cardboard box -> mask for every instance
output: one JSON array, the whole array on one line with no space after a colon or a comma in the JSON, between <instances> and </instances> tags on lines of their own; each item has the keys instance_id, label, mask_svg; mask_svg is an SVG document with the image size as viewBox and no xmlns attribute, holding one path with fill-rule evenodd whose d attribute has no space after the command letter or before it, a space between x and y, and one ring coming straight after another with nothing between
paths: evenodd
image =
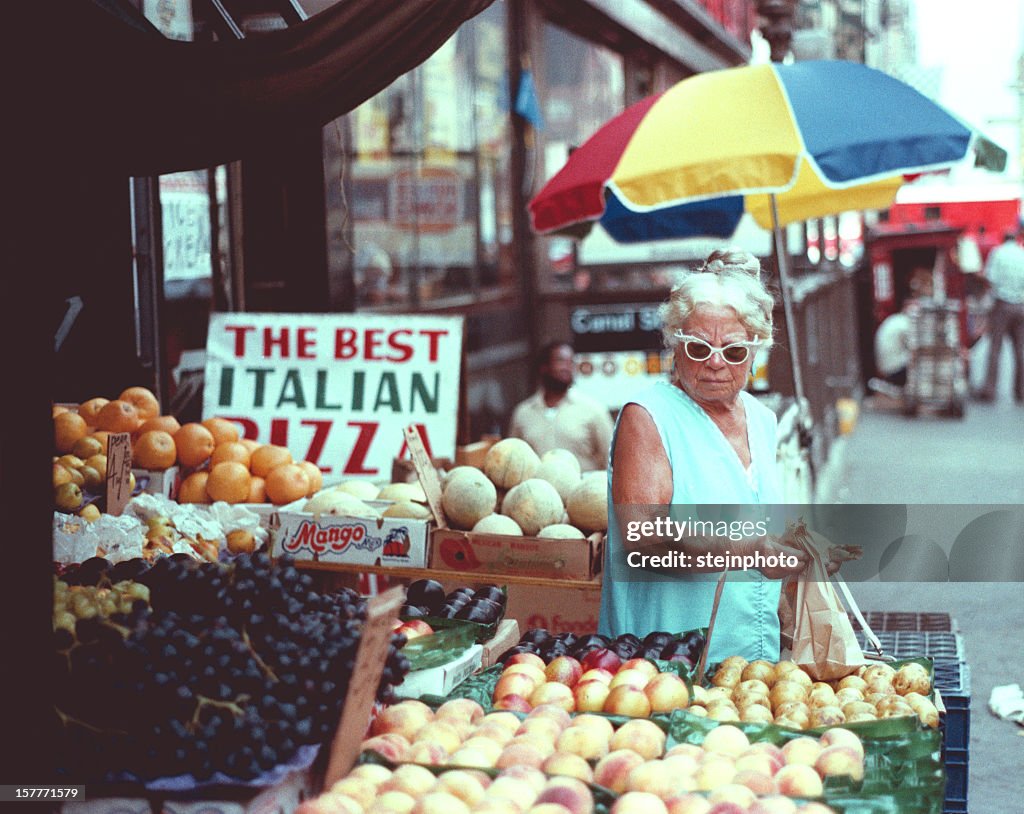
<instances>
[{"instance_id":1,"label":"cardboard box","mask_svg":"<svg viewBox=\"0 0 1024 814\"><path fill-rule=\"evenodd\" d=\"M174 466L164 470L151 470L132 468L132 472L135 476L137 483L143 483L142 478L146 479L143 491L150 494L160 495L172 499L176 497L179 484L179 467Z\"/></svg>"},{"instance_id":2,"label":"cardboard box","mask_svg":"<svg viewBox=\"0 0 1024 814\"><path fill-rule=\"evenodd\" d=\"M496 663L498 657L506 651L517 644L521 635L518 621L513 618L505 618L499 625L495 636L482 644L483 650L482 668L486 668Z\"/></svg>"},{"instance_id":3,"label":"cardboard box","mask_svg":"<svg viewBox=\"0 0 1024 814\"><path fill-rule=\"evenodd\" d=\"M401 685L395 688L396 695L405 698L417 698L425 694L446 695L476 671L481 668L484 650L482 645L474 644L460 657L446 664L433 668L410 672Z\"/></svg>"},{"instance_id":4,"label":"cardboard box","mask_svg":"<svg viewBox=\"0 0 1024 814\"><path fill-rule=\"evenodd\" d=\"M500 438L500 436L487 436L479 441L469 444L457 447L456 452L455 464L458 466L464 465L473 466L482 469L487 453L490 449Z\"/></svg>"},{"instance_id":5,"label":"cardboard box","mask_svg":"<svg viewBox=\"0 0 1024 814\"><path fill-rule=\"evenodd\" d=\"M297 510L295 503L274 512L269 519L273 556L289 553L298 560L326 564L363 565L420 568L426 567L428 557L430 521L405 518L362 518L337 515L315 515ZM369 502L373 507L386 508L390 502Z\"/></svg>"},{"instance_id":6,"label":"cardboard box","mask_svg":"<svg viewBox=\"0 0 1024 814\"><path fill-rule=\"evenodd\" d=\"M591 580L601 571L603 541L598 537L579 539L543 539L531 537L474 533L443 528L434 530L431 536L429 563L432 569L476 573L497 578L504 574L574 580Z\"/></svg>"},{"instance_id":7,"label":"cardboard box","mask_svg":"<svg viewBox=\"0 0 1024 814\"><path fill-rule=\"evenodd\" d=\"M204 800L199 792L185 794L145 791L140 796L122 797L97 797L81 801L65 802L61 809L62 814L290 814L300 803L316 795L312 769L292 771L277 785L261 788L239 787L225 791L222 786L209 790L210 797Z\"/></svg>"},{"instance_id":8,"label":"cardboard box","mask_svg":"<svg viewBox=\"0 0 1024 814\"><path fill-rule=\"evenodd\" d=\"M506 617L517 620L522 633L534 628L543 628L554 634L569 632L579 635L597 632L600 608L600 582L590 587L555 587L515 584L507 585L508 599Z\"/></svg>"}]
</instances>

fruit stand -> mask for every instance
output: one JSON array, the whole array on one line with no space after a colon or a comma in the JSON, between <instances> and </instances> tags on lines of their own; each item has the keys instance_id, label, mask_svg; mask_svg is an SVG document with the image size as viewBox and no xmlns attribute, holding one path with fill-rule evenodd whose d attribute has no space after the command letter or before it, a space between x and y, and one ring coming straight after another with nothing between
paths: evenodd
<instances>
[{"instance_id":1,"label":"fruit stand","mask_svg":"<svg viewBox=\"0 0 1024 814\"><path fill-rule=\"evenodd\" d=\"M557 455L538 456L509 439L495 443L477 462L438 473L413 433L408 438L418 483L375 484L351 480L329 485L271 445L248 445L218 421L165 430L119 427L153 468L136 468L131 490L153 483L155 493L136 494L117 519L87 506L108 507L88 467L99 471L90 428L61 414L57 435L54 633L57 679L55 752L66 783L86 784L90 799L62 804L68 814L111 814L115 811L337 814L429 814L436 811L548 814L776 814L885 814L966 811L966 727L961 696L942 701L949 644L898 633L884 643L898 660L852 666L842 678L822 681L791 660L772 663L731 656L702 670L707 630L649 631L612 638L596 633L596 607L589 623L547 624L571 618L580 595L600 595L605 488L602 476L586 475ZM378 596L361 596L356 575L370 573L403 583ZM78 480L86 487L75 506L63 486ZM111 526L124 526L127 542L109 543Z\"/></svg>"}]
</instances>

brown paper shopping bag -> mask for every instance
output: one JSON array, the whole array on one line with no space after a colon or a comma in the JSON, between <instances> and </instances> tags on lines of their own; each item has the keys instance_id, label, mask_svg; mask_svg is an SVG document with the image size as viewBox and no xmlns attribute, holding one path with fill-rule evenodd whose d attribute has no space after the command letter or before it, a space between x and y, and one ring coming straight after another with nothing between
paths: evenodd
<instances>
[{"instance_id":1,"label":"brown paper shopping bag","mask_svg":"<svg viewBox=\"0 0 1024 814\"><path fill-rule=\"evenodd\" d=\"M852 596L841 578L828 576L825 564L831 542L809 530L801 521L787 529L783 542L806 552L811 560L808 568L795 579L795 590L791 589L788 599L784 590L779 616L783 618L783 642L789 636L791 640L792 660L816 680L823 681L839 679L849 675L868 662L859 643L843 602L836 589L838 585L847 603L879 654L882 648L863 618ZM787 631L785 615L791 613L792 629Z\"/></svg>"}]
</instances>

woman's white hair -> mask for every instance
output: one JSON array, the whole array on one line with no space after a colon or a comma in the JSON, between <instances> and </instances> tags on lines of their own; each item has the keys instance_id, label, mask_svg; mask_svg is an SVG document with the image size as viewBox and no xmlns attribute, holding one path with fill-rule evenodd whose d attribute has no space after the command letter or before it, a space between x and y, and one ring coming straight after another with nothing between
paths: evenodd
<instances>
[{"instance_id":1,"label":"woman's white hair","mask_svg":"<svg viewBox=\"0 0 1024 814\"><path fill-rule=\"evenodd\" d=\"M659 309L665 346L673 350L679 341L674 334L681 330L694 311L702 305L726 306L733 309L749 335L759 338L767 345L772 343L774 298L761 281L761 267L756 257L741 249L730 247L713 251L699 269L687 272L673 289L668 300Z\"/></svg>"}]
</instances>

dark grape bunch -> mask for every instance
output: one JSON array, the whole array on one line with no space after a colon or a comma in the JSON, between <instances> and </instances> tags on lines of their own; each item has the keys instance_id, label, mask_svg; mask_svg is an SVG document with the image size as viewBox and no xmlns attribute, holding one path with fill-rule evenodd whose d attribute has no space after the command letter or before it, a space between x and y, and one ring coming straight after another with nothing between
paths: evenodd
<instances>
[{"instance_id":1,"label":"dark grape bunch","mask_svg":"<svg viewBox=\"0 0 1024 814\"><path fill-rule=\"evenodd\" d=\"M56 713L62 735L58 759L69 777L82 782L192 775L200 782L219 772L245 781L293 758L300 746L327 742L337 724L366 614L366 603L354 590L324 595L313 590L311 577L299 573L290 557L273 561L264 553L238 555L230 564L202 562L181 554L160 559L151 565L139 559L113 565L96 557L61 577L55 597L93 590L103 604L116 588L119 592L110 614L92 611L87 600L73 600L70 607L83 607L86 617L76 617L73 633L68 628L68 606L60 605L62 626L55 629L55 667L58 678ZM393 686L403 681L410 663L399 651L405 637L395 636L392 641L378 692L380 701L393 701Z\"/></svg>"}]
</instances>

